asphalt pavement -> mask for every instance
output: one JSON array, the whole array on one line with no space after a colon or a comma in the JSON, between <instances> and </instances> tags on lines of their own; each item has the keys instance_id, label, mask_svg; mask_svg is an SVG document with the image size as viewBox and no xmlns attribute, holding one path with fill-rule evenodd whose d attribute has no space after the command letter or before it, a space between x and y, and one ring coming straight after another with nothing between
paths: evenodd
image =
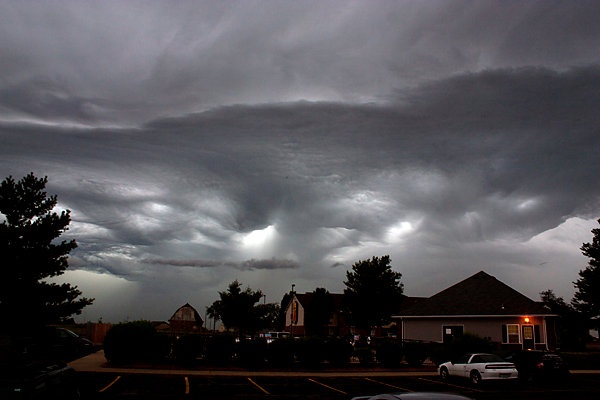
<instances>
[{"instance_id":1,"label":"asphalt pavement","mask_svg":"<svg viewBox=\"0 0 600 400\"><path fill-rule=\"evenodd\" d=\"M288 371L273 370L219 369L186 369L178 367L164 368L120 367L110 365L105 358L103 350L96 352L68 363L73 369L79 372L92 372L128 374L146 374L169 375L198 376L215 376L232 377L241 376L246 377L250 376L289 377L386 377L409 376L437 376L437 371L433 368L392 370L376 368L365 368L358 369L352 368L348 371L342 370L328 370L306 371L286 370Z\"/></svg>"},{"instance_id":2,"label":"asphalt pavement","mask_svg":"<svg viewBox=\"0 0 600 400\"><path fill-rule=\"evenodd\" d=\"M68 363L77 372L98 372L102 373L176 375L189 376L215 376L232 377L241 376L246 377L250 376L289 377L390 377L413 376L437 376L436 367L416 369L404 368L400 370L392 370L380 368L367 368L343 370L327 370L307 371L285 370L287 371L275 370L218 369L186 369L174 366L166 368L120 367L112 366L108 363L104 355L105 351L101 350ZM600 374L600 370L571 370L571 374Z\"/></svg>"}]
</instances>

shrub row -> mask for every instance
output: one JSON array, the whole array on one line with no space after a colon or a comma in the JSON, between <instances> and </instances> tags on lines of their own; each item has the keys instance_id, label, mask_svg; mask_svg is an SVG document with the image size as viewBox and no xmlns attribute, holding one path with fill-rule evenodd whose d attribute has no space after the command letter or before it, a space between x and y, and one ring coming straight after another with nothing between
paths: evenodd
<instances>
[{"instance_id":1,"label":"shrub row","mask_svg":"<svg viewBox=\"0 0 600 400\"><path fill-rule=\"evenodd\" d=\"M354 347L345 339L308 337L300 339L278 339L268 344L264 339L244 340L237 343L234 336L226 334L172 336L156 332L150 322L138 321L115 325L107 333L104 345L105 356L110 362L119 363L172 361L185 365L195 365L199 363L227 366L235 365L251 369L264 367L291 368L296 366L313 369L325 366L342 367L349 364L353 355L364 366L380 365L386 368L398 368L404 362L413 367L421 366L427 358L437 364L450 360L467 351L477 351L488 352L494 350L492 343L477 336L466 334L460 339L446 345L431 343L407 342L391 339L384 339Z\"/></svg>"},{"instance_id":2,"label":"shrub row","mask_svg":"<svg viewBox=\"0 0 600 400\"><path fill-rule=\"evenodd\" d=\"M212 365L231 365L235 363L246 368L258 368L268 365L280 368L290 368L297 364L307 368L318 368L324 361L334 366L342 366L349 363L353 352L353 346L344 339L332 338L324 340L317 338L293 339L279 339L268 344L265 339L244 340L238 343L233 336L228 334L206 335L194 334L179 336L157 333L151 323L144 320L114 325L107 333L104 344L104 350L107 360L114 363L159 362L174 361L185 366L202 362Z\"/></svg>"},{"instance_id":3,"label":"shrub row","mask_svg":"<svg viewBox=\"0 0 600 400\"><path fill-rule=\"evenodd\" d=\"M561 355L565 361L569 369L596 369L600 368L600 352L589 351L591 352L562 352Z\"/></svg>"}]
</instances>

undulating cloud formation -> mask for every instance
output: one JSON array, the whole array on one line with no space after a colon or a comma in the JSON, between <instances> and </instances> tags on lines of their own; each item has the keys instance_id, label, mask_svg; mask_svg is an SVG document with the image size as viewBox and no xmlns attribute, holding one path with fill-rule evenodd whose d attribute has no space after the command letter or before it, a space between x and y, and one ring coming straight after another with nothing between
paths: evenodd
<instances>
[{"instance_id":1,"label":"undulating cloud formation","mask_svg":"<svg viewBox=\"0 0 600 400\"><path fill-rule=\"evenodd\" d=\"M293 284L300 293L322 287L341 293L346 271L358 260L389 254L408 295L428 296L483 269L535 300L542 290L551 289L569 301L578 272L588 261L578 250L600 218L600 23L600 3L593 1L336 1L20 2L0 0L0 178L34 173L49 178L48 192L58 195L60 209L72 210L72 225L66 235L79 243L70 260L71 270L62 277L96 300L77 320L168 319L177 308L188 301L202 313L234 279L265 293L267 302L278 302Z\"/></svg>"}]
</instances>

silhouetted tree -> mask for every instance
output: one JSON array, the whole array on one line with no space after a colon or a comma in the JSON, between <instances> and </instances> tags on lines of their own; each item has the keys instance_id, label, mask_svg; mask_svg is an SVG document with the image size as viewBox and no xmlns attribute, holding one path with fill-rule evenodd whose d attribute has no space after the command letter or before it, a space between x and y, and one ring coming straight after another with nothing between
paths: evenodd
<instances>
[{"instance_id":1,"label":"silhouetted tree","mask_svg":"<svg viewBox=\"0 0 600 400\"><path fill-rule=\"evenodd\" d=\"M59 322L75 314L80 314L82 309L94 300L80 296L81 292L76 287L67 283L59 284L48 282L46 279L62 275L68 267L68 254L77 246L75 240L59 241L58 238L67 230L70 223L70 210L63 211L59 214L53 211L57 203L57 196L48 196L45 190L47 178L37 178L31 173L16 182L11 175L2 181L0 185L0 228L0 258L2 262L2 276L0 280L0 319L9 326L17 329L30 330L36 326Z\"/></svg>"},{"instance_id":2,"label":"silhouetted tree","mask_svg":"<svg viewBox=\"0 0 600 400\"><path fill-rule=\"evenodd\" d=\"M285 293L280 303L279 311L279 315L277 320L277 324L278 330L282 330L285 329L286 323L286 311L289 304L292 298L292 297L291 293Z\"/></svg>"},{"instance_id":3,"label":"silhouetted tree","mask_svg":"<svg viewBox=\"0 0 600 400\"><path fill-rule=\"evenodd\" d=\"M255 330L267 329L272 330L278 330L278 323L281 310L279 304L275 303L268 303L264 304L259 304L255 306L254 310L257 317L257 324Z\"/></svg>"},{"instance_id":4,"label":"silhouetted tree","mask_svg":"<svg viewBox=\"0 0 600 400\"><path fill-rule=\"evenodd\" d=\"M587 329L587 319L583 314L579 312L571 305L565 302L563 298L558 296L551 290L547 290L540 293L540 297L543 304L553 313L559 316L555 332L558 336L559 347L564 350L578 350L583 348L587 339L588 334ZM551 329L549 324L547 329Z\"/></svg>"},{"instance_id":5,"label":"silhouetted tree","mask_svg":"<svg viewBox=\"0 0 600 400\"><path fill-rule=\"evenodd\" d=\"M328 336L328 326L333 310L333 299L330 293L324 288L316 288L311 294L310 299L305 309L305 324L306 334L310 336Z\"/></svg>"},{"instance_id":6,"label":"silhouetted tree","mask_svg":"<svg viewBox=\"0 0 600 400\"><path fill-rule=\"evenodd\" d=\"M220 300L215 301L209 308L211 312L211 316L215 316L223 322L224 326L228 329L235 329L241 337L248 332L253 332L259 324L259 315L254 305L260 300L263 295L261 291L254 291L248 287L243 292L240 283L236 280L231 283L226 291L219 292Z\"/></svg>"},{"instance_id":7,"label":"silhouetted tree","mask_svg":"<svg viewBox=\"0 0 600 400\"><path fill-rule=\"evenodd\" d=\"M380 258L375 256L370 260L361 260L352 265L352 271L347 271L345 284L347 288L344 291L344 301L350 313L351 320L357 327L365 332L369 332L372 327L379 327L389 322L393 310L397 308L403 297L403 285L400 281L403 274L392 270L390 256L386 255Z\"/></svg>"},{"instance_id":8,"label":"silhouetted tree","mask_svg":"<svg viewBox=\"0 0 600 400\"><path fill-rule=\"evenodd\" d=\"M594 235L591 243L584 243L580 249L585 256L589 258L588 266L579 272L580 277L574 284L577 289L572 302L574 307L588 317L596 317L600 316L600 229L596 228L591 231ZM600 219L597 221L600 223Z\"/></svg>"}]
</instances>

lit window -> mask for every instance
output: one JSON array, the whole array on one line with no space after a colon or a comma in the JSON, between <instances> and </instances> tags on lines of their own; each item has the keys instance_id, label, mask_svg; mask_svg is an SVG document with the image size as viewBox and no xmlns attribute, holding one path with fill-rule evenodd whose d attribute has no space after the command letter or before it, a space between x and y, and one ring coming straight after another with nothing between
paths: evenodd
<instances>
[{"instance_id":1,"label":"lit window","mask_svg":"<svg viewBox=\"0 0 600 400\"><path fill-rule=\"evenodd\" d=\"M508 343L512 344L516 344L520 343L520 339L519 326L518 324L507 324L506 326L505 324L506 330L506 337L505 342Z\"/></svg>"}]
</instances>

